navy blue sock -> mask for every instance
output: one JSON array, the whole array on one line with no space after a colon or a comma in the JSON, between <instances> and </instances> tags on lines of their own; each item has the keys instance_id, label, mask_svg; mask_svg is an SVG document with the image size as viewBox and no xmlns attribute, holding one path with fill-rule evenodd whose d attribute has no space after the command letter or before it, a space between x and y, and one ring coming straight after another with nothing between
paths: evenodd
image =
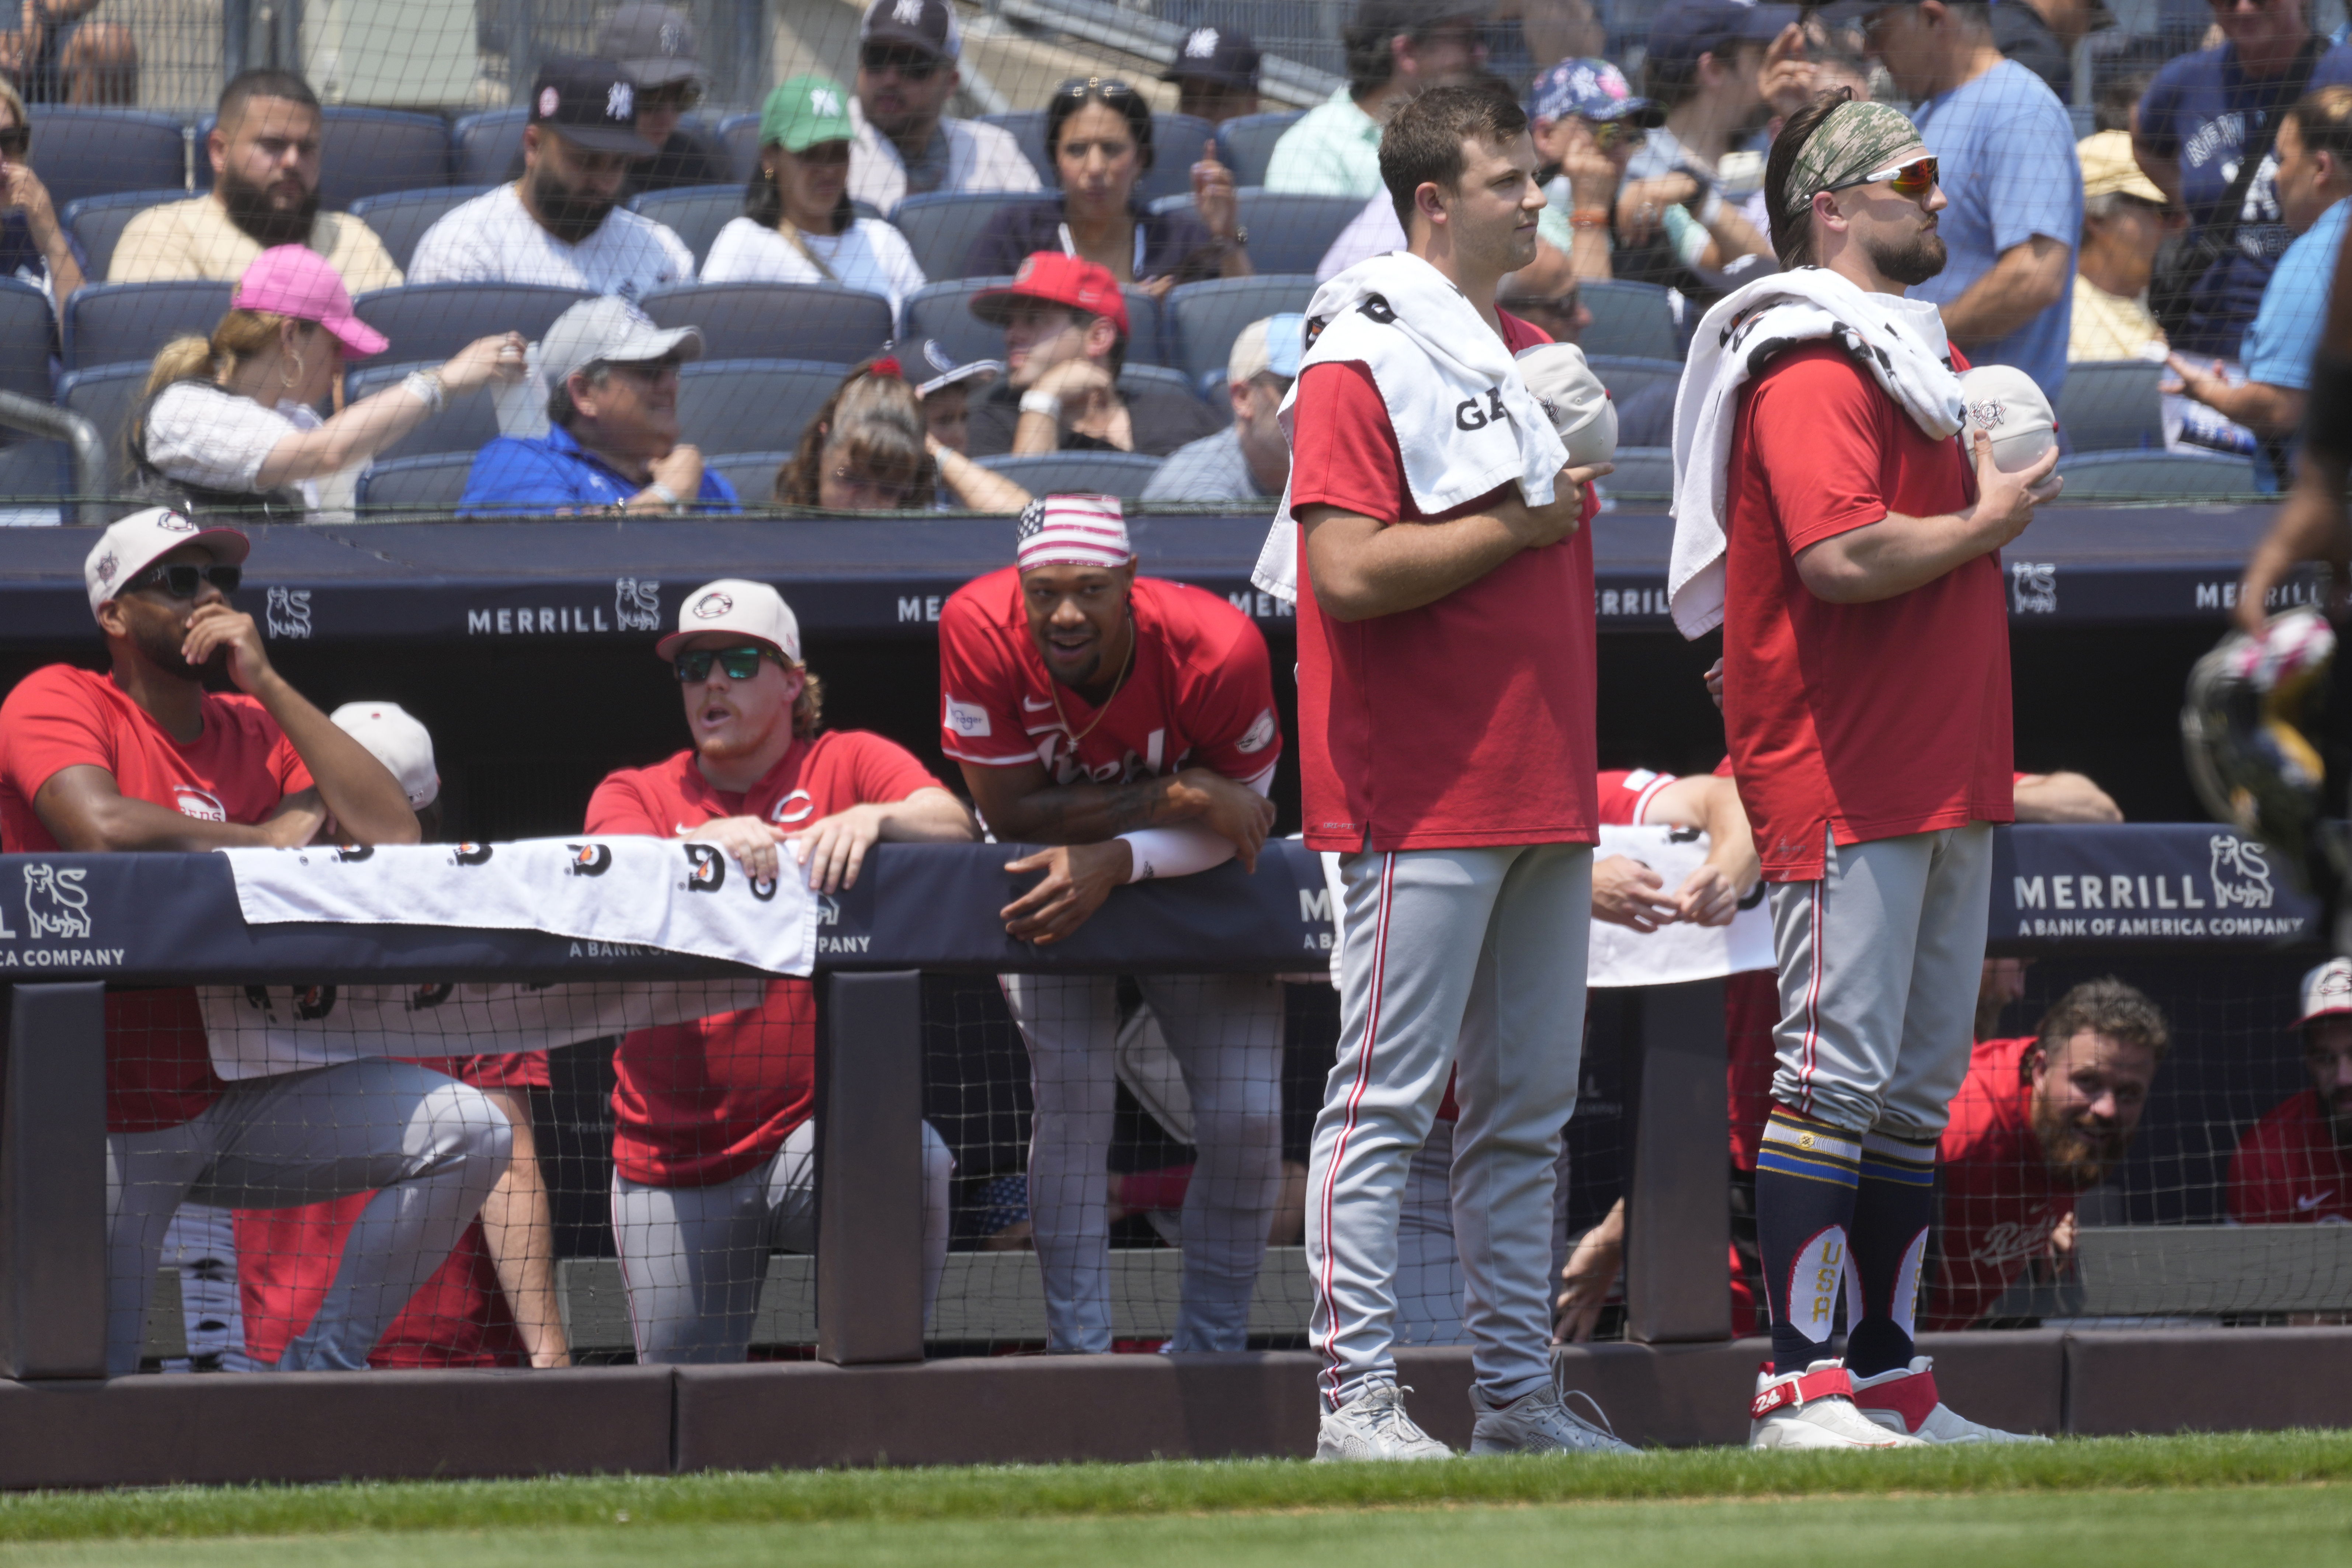
<instances>
[{"instance_id":1,"label":"navy blue sock","mask_svg":"<svg viewBox=\"0 0 2352 1568\"><path fill-rule=\"evenodd\" d=\"M1858 1136L1777 1103L1770 1111L1759 1152L1755 1205L1771 1324L1775 1374L1798 1372L1822 1355L1834 1321L1847 1247L1847 1234L1853 1218L1862 1152Z\"/></svg>"},{"instance_id":2,"label":"navy blue sock","mask_svg":"<svg viewBox=\"0 0 2352 1568\"><path fill-rule=\"evenodd\" d=\"M1865 1377L1907 1366L1913 1355L1917 1293L1928 1232L1934 1219L1936 1143L1908 1142L1874 1131L1865 1136L1851 1235L1851 1259L1861 1298L1861 1311L1849 1329L1845 1361L1850 1376Z\"/></svg>"}]
</instances>

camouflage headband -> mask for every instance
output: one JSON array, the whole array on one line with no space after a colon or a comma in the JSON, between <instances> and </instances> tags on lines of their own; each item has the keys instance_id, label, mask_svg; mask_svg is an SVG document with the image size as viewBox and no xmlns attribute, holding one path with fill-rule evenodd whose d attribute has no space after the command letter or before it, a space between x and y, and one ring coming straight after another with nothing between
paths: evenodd
<instances>
[{"instance_id":1,"label":"camouflage headband","mask_svg":"<svg viewBox=\"0 0 2352 1568\"><path fill-rule=\"evenodd\" d=\"M1808 206L1815 195L1853 183L1864 175L1888 165L1895 154L1922 145L1920 132L1906 115L1884 103L1848 100L1829 112L1797 154L1783 194L1784 216L1792 216Z\"/></svg>"}]
</instances>

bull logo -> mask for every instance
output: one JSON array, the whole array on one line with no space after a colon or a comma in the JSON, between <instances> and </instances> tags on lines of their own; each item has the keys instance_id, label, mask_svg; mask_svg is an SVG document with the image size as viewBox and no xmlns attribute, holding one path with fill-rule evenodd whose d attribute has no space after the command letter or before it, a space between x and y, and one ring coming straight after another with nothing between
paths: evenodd
<instances>
[{"instance_id":1,"label":"bull logo","mask_svg":"<svg viewBox=\"0 0 2352 1568\"><path fill-rule=\"evenodd\" d=\"M28 866L24 869L25 902L32 938L58 937L85 940L91 935L92 928L88 910L83 868L58 868L46 862Z\"/></svg>"},{"instance_id":2,"label":"bull logo","mask_svg":"<svg viewBox=\"0 0 2352 1568\"><path fill-rule=\"evenodd\" d=\"M456 845L453 856L453 863L461 866L479 866L487 863L491 858L493 851L491 845L466 842Z\"/></svg>"},{"instance_id":3,"label":"bull logo","mask_svg":"<svg viewBox=\"0 0 2352 1568\"><path fill-rule=\"evenodd\" d=\"M622 631L658 631L661 626L660 584L658 580L623 577L615 579L615 606L617 627Z\"/></svg>"},{"instance_id":4,"label":"bull logo","mask_svg":"<svg viewBox=\"0 0 2352 1568\"><path fill-rule=\"evenodd\" d=\"M609 847L597 843L573 844L566 846L572 853L572 859L568 869L570 875L586 877L600 877L610 868L613 858Z\"/></svg>"},{"instance_id":5,"label":"bull logo","mask_svg":"<svg viewBox=\"0 0 2352 1568\"><path fill-rule=\"evenodd\" d=\"M725 879L725 856L720 850L709 845L691 843L683 845L690 868L686 887L690 891L715 892L722 887Z\"/></svg>"},{"instance_id":6,"label":"bull logo","mask_svg":"<svg viewBox=\"0 0 2352 1568\"><path fill-rule=\"evenodd\" d=\"M2276 896L2263 845L2231 834L2220 833L2211 836L2210 873L2217 908L2269 909Z\"/></svg>"},{"instance_id":7,"label":"bull logo","mask_svg":"<svg viewBox=\"0 0 2352 1568\"><path fill-rule=\"evenodd\" d=\"M840 906L836 899L831 896L819 894L816 898L818 925L825 927L835 927L840 923Z\"/></svg>"}]
</instances>

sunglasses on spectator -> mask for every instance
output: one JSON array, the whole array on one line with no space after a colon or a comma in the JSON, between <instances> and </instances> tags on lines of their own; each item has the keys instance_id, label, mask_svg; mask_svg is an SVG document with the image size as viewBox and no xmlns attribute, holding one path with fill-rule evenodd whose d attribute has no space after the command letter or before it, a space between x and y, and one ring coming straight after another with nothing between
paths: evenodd
<instances>
[{"instance_id":1,"label":"sunglasses on spectator","mask_svg":"<svg viewBox=\"0 0 2352 1568\"><path fill-rule=\"evenodd\" d=\"M699 81L687 80L640 90L635 96L636 111L669 110L690 111L701 102L705 89Z\"/></svg>"},{"instance_id":2,"label":"sunglasses on spectator","mask_svg":"<svg viewBox=\"0 0 2352 1568\"><path fill-rule=\"evenodd\" d=\"M1107 104L1115 105L1137 95L1137 89L1124 79L1096 78L1074 78L1064 79L1055 89L1055 97L1066 96L1079 100L1096 97Z\"/></svg>"},{"instance_id":3,"label":"sunglasses on spectator","mask_svg":"<svg viewBox=\"0 0 2352 1568\"><path fill-rule=\"evenodd\" d=\"M241 584L241 566L226 564L197 565L189 563L152 566L128 581L121 591L130 592L160 585L172 597L184 600L195 598L203 583L208 582L225 595L236 592Z\"/></svg>"},{"instance_id":4,"label":"sunglasses on spectator","mask_svg":"<svg viewBox=\"0 0 2352 1568\"><path fill-rule=\"evenodd\" d=\"M1926 156L1903 164L1874 171L1833 188L1843 189L1873 183L1886 182L1896 195L1916 200L1922 198L1937 186L1938 175L1938 160L1933 156Z\"/></svg>"},{"instance_id":5,"label":"sunglasses on spectator","mask_svg":"<svg viewBox=\"0 0 2352 1568\"><path fill-rule=\"evenodd\" d=\"M31 135L29 128L21 124L0 129L0 154L21 159L28 150Z\"/></svg>"},{"instance_id":6,"label":"sunglasses on spectator","mask_svg":"<svg viewBox=\"0 0 2352 1568\"><path fill-rule=\"evenodd\" d=\"M913 49L886 45L869 44L863 48L860 58L861 68L875 74L892 69L908 81L925 81L947 63L937 57Z\"/></svg>"},{"instance_id":7,"label":"sunglasses on spectator","mask_svg":"<svg viewBox=\"0 0 2352 1568\"><path fill-rule=\"evenodd\" d=\"M1645 144L1647 132L1644 129L1629 121L1621 120L1597 122L1588 121L1595 144L1604 154L1622 148L1638 149Z\"/></svg>"},{"instance_id":8,"label":"sunglasses on spectator","mask_svg":"<svg viewBox=\"0 0 2352 1568\"><path fill-rule=\"evenodd\" d=\"M695 649L680 652L674 662L677 680L682 684L701 684L709 679L714 660L730 680L746 681L756 677L762 658L772 658L782 668L785 660L770 649L749 645L723 649Z\"/></svg>"}]
</instances>

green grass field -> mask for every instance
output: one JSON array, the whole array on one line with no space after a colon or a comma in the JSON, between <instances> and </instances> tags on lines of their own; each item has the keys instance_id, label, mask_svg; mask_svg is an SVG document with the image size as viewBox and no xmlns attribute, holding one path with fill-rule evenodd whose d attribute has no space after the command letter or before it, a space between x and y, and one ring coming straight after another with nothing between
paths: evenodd
<instances>
[{"instance_id":1,"label":"green grass field","mask_svg":"<svg viewBox=\"0 0 2352 1568\"><path fill-rule=\"evenodd\" d=\"M664 1565L792 1563L795 1568L1041 1568L1111 1563L1119 1568L1349 1568L1367 1562L1493 1568L1578 1562L1612 1568L1944 1563L2136 1568L2352 1563L2352 1432L2063 1442L2053 1447L1843 1456L1756 1456L1714 1449L1609 1461L1472 1460L1405 1468L1258 1462L841 1472L31 1494L0 1498L0 1555L11 1563L228 1565Z\"/></svg>"}]
</instances>

